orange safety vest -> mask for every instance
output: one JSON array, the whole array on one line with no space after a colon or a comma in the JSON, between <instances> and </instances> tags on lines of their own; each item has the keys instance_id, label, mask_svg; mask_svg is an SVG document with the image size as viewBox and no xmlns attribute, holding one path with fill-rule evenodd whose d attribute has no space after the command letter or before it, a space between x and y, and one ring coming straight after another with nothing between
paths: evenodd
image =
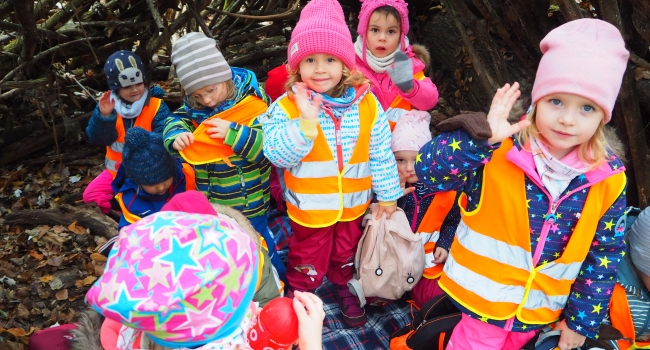
<instances>
[{"instance_id":1,"label":"orange safety vest","mask_svg":"<svg viewBox=\"0 0 650 350\"><path fill-rule=\"evenodd\" d=\"M194 165L198 165L223 161L232 167L233 166L229 159L234 153L231 147L224 144L224 139L218 138L213 139L205 132L213 126L206 125L204 122L200 124L194 123L195 129L193 133L194 137L194 142L189 146L178 153L189 163ZM212 116L206 120L218 118L244 125L252 125L258 116L266 111L268 107L267 103L258 97L249 95L241 101L224 111Z\"/></svg>"},{"instance_id":2,"label":"orange safety vest","mask_svg":"<svg viewBox=\"0 0 650 350\"><path fill-rule=\"evenodd\" d=\"M119 205L124 216L126 221L130 223L134 223L142 218L133 214L129 211L128 206L124 204L123 197L123 193L121 192L117 194L116 193L115 198ZM186 178L186 191L196 190L195 179L195 173L191 165L186 163L181 164L183 168L182 170Z\"/></svg>"},{"instance_id":3,"label":"orange safety vest","mask_svg":"<svg viewBox=\"0 0 650 350\"><path fill-rule=\"evenodd\" d=\"M617 283L614 288L609 308L611 322L613 327L620 331L623 334L624 338L617 341L618 345L621 350L636 349L650 349L650 342L636 342L636 333L626 293L624 287Z\"/></svg>"},{"instance_id":4,"label":"orange safety vest","mask_svg":"<svg viewBox=\"0 0 650 350\"><path fill-rule=\"evenodd\" d=\"M621 172L591 186L581 216L562 255L556 260L534 267L531 251L529 216L526 202L525 172L507 159L506 154L514 146L511 138L505 140L484 169L480 200L477 208L471 212L465 211L466 195L462 194L459 201L463 217L459 226L440 280L440 286L456 301L474 313L494 320L505 320L516 316L520 321L530 324L550 324L558 319L568 300L572 286L589 251L599 220L621 194L626 184L625 174Z\"/></svg>"},{"instance_id":5,"label":"orange safety vest","mask_svg":"<svg viewBox=\"0 0 650 350\"><path fill-rule=\"evenodd\" d=\"M448 192L440 192L435 195L419 225L415 230L417 234L427 237L432 233L439 232L446 217L453 206L456 195L456 191L450 191ZM442 273L444 264L439 264L431 263L434 257L436 242L428 241L424 243L425 259L425 267L423 277L430 279L438 278Z\"/></svg>"},{"instance_id":6,"label":"orange safety vest","mask_svg":"<svg viewBox=\"0 0 650 350\"><path fill-rule=\"evenodd\" d=\"M126 132L124 125L124 121L121 115L117 114L116 125L116 129L118 136L115 142L106 147L105 167L110 172L114 179L117 173L118 163L122 163L122 152L124 145L124 140ZM152 131L152 124L163 100L155 97L151 97L148 104L144 106L140 114L135 119L135 123L132 127L140 127L148 131Z\"/></svg>"},{"instance_id":7,"label":"orange safety vest","mask_svg":"<svg viewBox=\"0 0 650 350\"><path fill-rule=\"evenodd\" d=\"M351 221L364 214L372 199L372 182L369 159L371 130L377 119L378 114L376 98L371 94L366 94L359 104L360 130L356 146L348 163L343 168L342 146L338 145L337 155L333 155L320 126L311 151L306 155L298 165L284 170L284 177L286 188L284 197L286 201L289 217L295 222L303 226L314 228L330 226L339 221ZM299 118L299 112L295 104L286 96L278 101L278 105L282 108L289 119Z\"/></svg>"},{"instance_id":8,"label":"orange safety vest","mask_svg":"<svg viewBox=\"0 0 650 350\"><path fill-rule=\"evenodd\" d=\"M409 102L405 100L398 94L392 102L388 109L395 108L401 109L409 111L413 109L413 108ZM423 71L421 71L415 74L414 74L413 78L420 81L426 78ZM397 121L397 120L393 121L389 120L390 128L392 132Z\"/></svg>"}]
</instances>

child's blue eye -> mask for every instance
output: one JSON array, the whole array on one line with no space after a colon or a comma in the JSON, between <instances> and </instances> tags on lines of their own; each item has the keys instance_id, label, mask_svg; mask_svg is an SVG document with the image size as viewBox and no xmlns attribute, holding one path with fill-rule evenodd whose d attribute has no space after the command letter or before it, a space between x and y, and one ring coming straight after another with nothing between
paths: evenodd
<instances>
[{"instance_id":1,"label":"child's blue eye","mask_svg":"<svg viewBox=\"0 0 650 350\"><path fill-rule=\"evenodd\" d=\"M550 103L556 106L558 106L562 105L562 101L561 101L558 99L552 99L551 98Z\"/></svg>"},{"instance_id":2,"label":"child's blue eye","mask_svg":"<svg viewBox=\"0 0 650 350\"><path fill-rule=\"evenodd\" d=\"M592 112L596 109L593 106L589 105L586 105L582 106L583 111L588 112Z\"/></svg>"}]
</instances>

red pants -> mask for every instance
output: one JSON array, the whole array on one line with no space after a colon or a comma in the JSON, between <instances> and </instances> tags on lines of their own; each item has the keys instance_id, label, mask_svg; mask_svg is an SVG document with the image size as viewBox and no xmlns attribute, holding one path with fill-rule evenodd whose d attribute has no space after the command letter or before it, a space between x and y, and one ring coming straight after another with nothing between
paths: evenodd
<instances>
[{"instance_id":1,"label":"red pants","mask_svg":"<svg viewBox=\"0 0 650 350\"><path fill-rule=\"evenodd\" d=\"M331 226L319 228L308 228L291 221L292 233L289 243L287 274L288 283L294 289L303 291L315 289L321 285L324 275L335 285L345 285L353 277L354 267L354 259L359 241L363 233L361 227L363 216L353 221L347 222L338 222Z\"/></svg>"}]
</instances>

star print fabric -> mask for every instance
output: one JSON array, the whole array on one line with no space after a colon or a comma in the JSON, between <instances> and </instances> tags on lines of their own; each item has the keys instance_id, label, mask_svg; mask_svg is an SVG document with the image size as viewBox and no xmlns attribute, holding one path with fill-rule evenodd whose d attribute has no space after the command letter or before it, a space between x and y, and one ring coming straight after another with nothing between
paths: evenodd
<instances>
[{"instance_id":1,"label":"star print fabric","mask_svg":"<svg viewBox=\"0 0 650 350\"><path fill-rule=\"evenodd\" d=\"M624 216L626 203L624 191L599 220L598 226L588 254L573 285L569 300L563 312L569 328L584 336L595 338L599 327L606 312L616 278L616 266L625 254L623 234L616 231L616 225ZM522 149L516 139L513 148L509 151L508 159L524 170L527 202L530 227L531 251L535 252L539 244L544 244L537 266L557 259L563 252L580 217L591 185L623 170L623 164L616 158L595 171L588 172L574 178L555 203L557 220L552 224L547 234L543 237L542 230L546 216L553 204L549 198L536 169L532 154ZM500 144L490 145L485 141L475 140L462 129L439 135L421 149L415 166L416 174L422 182L438 191L456 190L466 192L468 201L467 211L475 210L480 202L483 166L490 161L493 151L499 148ZM543 328L544 325L526 324L516 319L511 330L521 332ZM488 323L504 328L507 322L488 319ZM481 317L460 306L461 310L474 318ZM502 220L508 220L508 213L504 213Z\"/></svg>"},{"instance_id":2,"label":"star print fabric","mask_svg":"<svg viewBox=\"0 0 650 350\"><path fill-rule=\"evenodd\" d=\"M159 212L122 229L118 239L109 256L104 273L91 288L86 296L88 303L105 316L135 330L147 332L158 344L169 347L194 347L231 336L238 331L250 308L254 306L252 299L255 289L250 285L258 280L258 255L256 245L248 234L229 218L176 212Z\"/></svg>"}]
</instances>

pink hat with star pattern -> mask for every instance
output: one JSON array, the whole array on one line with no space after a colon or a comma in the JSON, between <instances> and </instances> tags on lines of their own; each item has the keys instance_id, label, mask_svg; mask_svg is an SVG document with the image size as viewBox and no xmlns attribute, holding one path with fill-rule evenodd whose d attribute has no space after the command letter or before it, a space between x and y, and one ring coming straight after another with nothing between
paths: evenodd
<instances>
[{"instance_id":1,"label":"pink hat with star pattern","mask_svg":"<svg viewBox=\"0 0 650 350\"><path fill-rule=\"evenodd\" d=\"M104 273L89 290L86 296L87 302L107 318L117 321L128 327L147 333L154 342L171 348L200 346L235 334L251 307L259 272L258 255L255 244L251 238L234 220L224 217L176 212L158 212L122 229L108 259Z\"/></svg>"}]
</instances>

